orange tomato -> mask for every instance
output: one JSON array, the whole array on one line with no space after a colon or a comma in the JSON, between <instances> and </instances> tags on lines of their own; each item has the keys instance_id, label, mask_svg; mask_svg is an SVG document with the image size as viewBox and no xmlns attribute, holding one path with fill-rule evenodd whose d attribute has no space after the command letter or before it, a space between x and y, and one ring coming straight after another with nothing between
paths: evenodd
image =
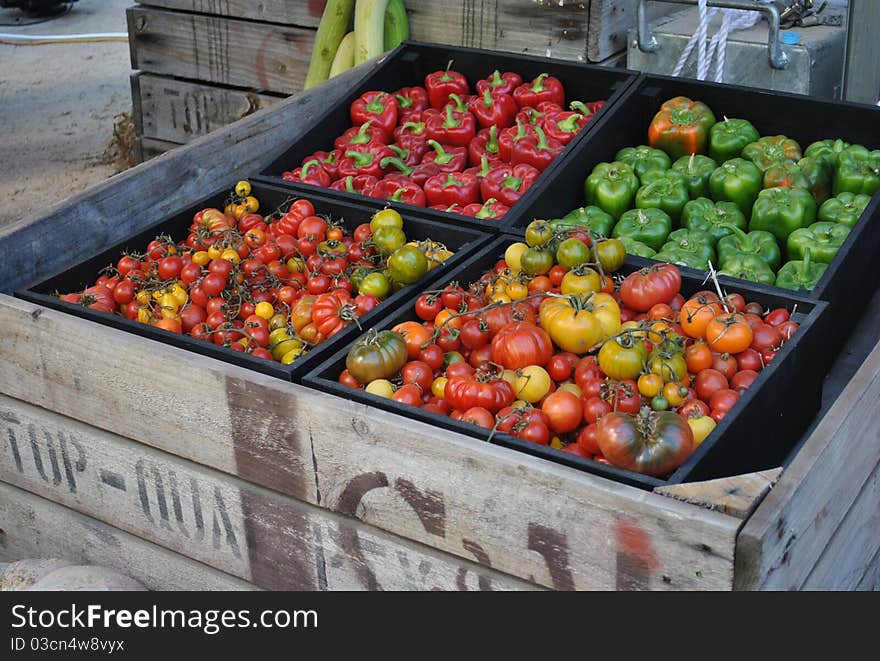
<instances>
[{"instance_id":1,"label":"orange tomato","mask_svg":"<svg viewBox=\"0 0 880 661\"><path fill-rule=\"evenodd\" d=\"M658 303L651 307L651 308L648 312L648 318L656 320L673 320L674 318L672 309L668 304L662 303Z\"/></svg>"},{"instance_id":2,"label":"orange tomato","mask_svg":"<svg viewBox=\"0 0 880 661\"><path fill-rule=\"evenodd\" d=\"M680 314L680 323L683 330L688 336L695 338L701 338L705 337L706 327L711 321L723 311L721 307L717 302L703 296L694 296L683 304Z\"/></svg>"},{"instance_id":3,"label":"orange tomato","mask_svg":"<svg viewBox=\"0 0 880 661\"><path fill-rule=\"evenodd\" d=\"M747 349L751 345L753 337L753 330L741 313L725 313L717 316L708 323L705 330L705 336L711 349L720 353L736 354Z\"/></svg>"},{"instance_id":4,"label":"orange tomato","mask_svg":"<svg viewBox=\"0 0 880 661\"><path fill-rule=\"evenodd\" d=\"M697 342L687 347L685 351L685 355L688 371L693 374L697 373L712 366L713 359L712 352L708 345L702 342Z\"/></svg>"},{"instance_id":5,"label":"orange tomato","mask_svg":"<svg viewBox=\"0 0 880 661\"><path fill-rule=\"evenodd\" d=\"M532 279L528 286L528 292L530 295L548 292L554 287L549 277L541 275Z\"/></svg>"},{"instance_id":6,"label":"orange tomato","mask_svg":"<svg viewBox=\"0 0 880 661\"><path fill-rule=\"evenodd\" d=\"M416 360L423 346L431 343L432 332L420 323L413 321L409 321L400 323L392 328L393 331L403 336L407 346L409 360Z\"/></svg>"},{"instance_id":7,"label":"orange tomato","mask_svg":"<svg viewBox=\"0 0 880 661\"><path fill-rule=\"evenodd\" d=\"M436 328L461 329L462 323L462 317L456 315L456 311L449 308L444 308L435 316L434 323Z\"/></svg>"},{"instance_id":8,"label":"orange tomato","mask_svg":"<svg viewBox=\"0 0 880 661\"><path fill-rule=\"evenodd\" d=\"M182 333L182 325L180 320L171 318L164 317L155 321L152 325L175 333Z\"/></svg>"}]
</instances>

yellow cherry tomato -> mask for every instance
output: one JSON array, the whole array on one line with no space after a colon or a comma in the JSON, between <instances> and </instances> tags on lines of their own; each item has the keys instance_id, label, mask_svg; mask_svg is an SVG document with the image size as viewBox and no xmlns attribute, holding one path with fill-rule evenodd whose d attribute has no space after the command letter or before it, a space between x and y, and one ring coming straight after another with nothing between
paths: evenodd
<instances>
[{"instance_id":1,"label":"yellow cherry tomato","mask_svg":"<svg viewBox=\"0 0 880 661\"><path fill-rule=\"evenodd\" d=\"M290 362L303 351L304 347L303 343L296 339L290 338L289 335L287 339L283 339L276 344L270 344L270 351L274 358L280 361L291 353Z\"/></svg>"},{"instance_id":2,"label":"yellow cherry tomato","mask_svg":"<svg viewBox=\"0 0 880 661\"><path fill-rule=\"evenodd\" d=\"M222 252L222 248L218 244L214 244L208 248L207 253L209 257L209 260L213 260L219 258Z\"/></svg>"},{"instance_id":3,"label":"yellow cherry tomato","mask_svg":"<svg viewBox=\"0 0 880 661\"><path fill-rule=\"evenodd\" d=\"M514 388L516 396L530 403L534 403L539 401L545 397L549 392L551 384L551 379L545 368L535 365L530 365L518 371L517 378Z\"/></svg>"},{"instance_id":4,"label":"yellow cherry tomato","mask_svg":"<svg viewBox=\"0 0 880 661\"><path fill-rule=\"evenodd\" d=\"M273 305L267 301L260 301L255 307L254 312L256 315L268 320L274 316L275 312Z\"/></svg>"},{"instance_id":5,"label":"yellow cherry tomato","mask_svg":"<svg viewBox=\"0 0 880 661\"><path fill-rule=\"evenodd\" d=\"M394 393L394 387L392 383L385 379L376 379L367 384L365 388L365 392L384 398L390 398Z\"/></svg>"},{"instance_id":6,"label":"yellow cherry tomato","mask_svg":"<svg viewBox=\"0 0 880 661\"><path fill-rule=\"evenodd\" d=\"M269 327L271 331L276 331L274 330L285 328L288 322L287 315L280 313L275 313L269 320ZM270 335L270 341L271 339L271 333Z\"/></svg>"},{"instance_id":7,"label":"yellow cherry tomato","mask_svg":"<svg viewBox=\"0 0 880 661\"><path fill-rule=\"evenodd\" d=\"M507 285L507 295L514 301L521 300L527 297L528 293L527 285L518 281L513 281Z\"/></svg>"},{"instance_id":8,"label":"yellow cherry tomato","mask_svg":"<svg viewBox=\"0 0 880 661\"><path fill-rule=\"evenodd\" d=\"M693 434L694 448L698 447L712 431L716 427L716 422L709 416L701 416L697 417L691 417L687 418L687 422L691 429Z\"/></svg>"},{"instance_id":9,"label":"yellow cherry tomato","mask_svg":"<svg viewBox=\"0 0 880 661\"><path fill-rule=\"evenodd\" d=\"M245 199L245 207L248 213L256 213L259 209L260 205L258 200L255 196L248 195Z\"/></svg>"},{"instance_id":10,"label":"yellow cherry tomato","mask_svg":"<svg viewBox=\"0 0 880 661\"><path fill-rule=\"evenodd\" d=\"M297 346L284 353L280 361L283 364L289 364L291 363L304 353L305 346L295 340L292 341L295 342L300 346Z\"/></svg>"},{"instance_id":11,"label":"yellow cherry tomato","mask_svg":"<svg viewBox=\"0 0 880 661\"><path fill-rule=\"evenodd\" d=\"M664 399L665 397L671 407L678 407L685 403L688 392L688 389L678 383L672 382L667 382L663 387L662 392Z\"/></svg>"},{"instance_id":12,"label":"yellow cherry tomato","mask_svg":"<svg viewBox=\"0 0 880 661\"><path fill-rule=\"evenodd\" d=\"M490 301L493 303L500 303L505 304L513 302L511 298L507 293L496 293L492 295Z\"/></svg>"},{"instance_id":13,"label":"yellow cherry tomato","mask_svg":"<svg viewBox=\"0 0 880 661\"><path fill-rule=\"evenodd\" d=\"M561 391L565 391L570 392L576 396L581 398L582 392L581 388L577 384L573 383L568 383L561 386L556 390Z\"/></svg>"},{"instance_id":14,"label":"yellow cherry tomato","mask_svg":"<svg viewBox=\"0 0 880 661\"><path fill-rule=\"evenodd\" d=\"M189 298L187 290L179 283L176 283L170 287L169 292L177 302L179 306L183 306L187 302Z\"/></svg>"},{"instance_id":15,"label":"yellow cherry tomato","mask_svg":"<svg viewBox=\"0 0 880 661\"><path fill-rule=\"evenodd\" d=\"M244 198L248 197L251 193L252 188L250 183L245 180L241 180L236 184L235 189L235 194L239 197Z\"/></svg>"},{"instance_id":16,"label":"yellow cherry tomato","mask_svg":"<svg viewBox=\"0 0 880 661\"><path fill-rule=\"evenodd\" d=\"M664 335L668 338L674 331L670 325L663 321L656 321L650 325L647 335L647 339L652 343L657 344L663 341Z\"/></svg>"},{"instance_id":17,"label":"yellow cherry tomato","mask_svg":"<svg viewBox=\"0 0 880 661\"><path fill-rule=\"evenodd\" d=\"M517 242L510 245L506 250L504 256L505 261L513 274L521 272L521 259L522 255L529 246L525 243L521 242Z\"/></svg>"},{"instance_id":18,"label":"yellow cherry tomato","mask_svg":"<svg viewBox=\"0 0 880 661\"><path fill-rule=\"evenodd\" d=\"M637 384L639 392L643 397L652 398L659 394L663 388L664 382L661 376L653 373L643 374L639 377Z\"/></svg>"},{"instance_id":19,"label":"yellow cherry tomato","mask_svg":"<svg viewBox=\"0 0 880 661\"><path fill-rule=\"evenodd\" d=\"M291 273L296 272L303 272L305 269L305 263L303 259L299 257L292 257L287 260L286 264L288 269Z\"/></svg>"},{"instance_id":20,"label":"yellow cherry tomato","mask_svg":"<svg viewBox=\"0 0 880 661\"><path fill-rule=\"evenodd\" d=\"M136 297L135 297L138 303L142 305L146 305L150 302L151 296L150 292L146 290L141 290L137 292Z\"/></svg>"},{"instance_id":21,"label":"yellow cherry tomato","mask_svg":"<svg viewBox=\"0 0 880 661\"><path fill-rule=\"evenodd\" d=\"M442 376L437 378L432 382L431 389L432 394L436 397L444 397L445 388L448 378Z\"/></svg>"},{"instance_id":22,"label":"yellow cherry tomato","mask_svg":"<svg viewBox=\"0 0 880 661\"><path fill-rule=\"evenodd\" d=\"M589 267L581 265L572 270L568 271L564 276L560 284L560 291L564 294L586 294L590 292L600 292L602 288L602 281L599 273L593 269Z\"/></svg>"},{"instance_id":23,"label":"yellow cherry tomato","mask_svg":"<svg viewBox=\"0 0 880 661\"><path fill-rule=\"evenodd\" d=\"M230 248L226 248L220 255L221 259L225 259L237 265L240 261L240 257L238 252Z\"/></svg>"},{"instance_id":24,"label":"yellow cherry tomato","mask_svg":"<svg viewBox=\"0 0 880 661\"><path fill-rule=\"evenodd\" d=\"M211 258L207 251L200 250L196 252L192 255L192 261L200 266L206 266L210 262Z\"/></svg>"}]
</instances>

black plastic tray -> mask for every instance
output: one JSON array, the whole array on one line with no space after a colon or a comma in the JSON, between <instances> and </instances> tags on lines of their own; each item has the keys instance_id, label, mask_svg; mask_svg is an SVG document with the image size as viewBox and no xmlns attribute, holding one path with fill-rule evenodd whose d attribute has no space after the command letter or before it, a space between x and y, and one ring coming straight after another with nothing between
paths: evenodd
<instances>
[{"instance_id":1,"label":"black plastic tray","mask_svg":"<svg viewBox=\"0 0 880 661\"><path fill-rule=\"evenodd\" d=\"M423 85L426 74L444 69L452 59L454 69L465 75L472 86L478 80L491 74L494 69L516 71L527 81L546 71L561 80L567 92L567 102L576 99L586 101L604 99L608 102L545 171L539 180L508 213L501 222L470 218L462 215L398 204L390 205L403 212L418 209L423 216L446 223L452 222L495 232L501 231L502 223L511 219L527 206L527 200L535 194L543 182L545 188L552 174L571 153L574 147L601 117L605 115L621 96L638 78L638 72L602 67L562 60L444 45L407 41L391 52L372 74L345 98L334 105L324 115L316 117L311 129L255 178L283 186L292 185L281 178L281 172L297 168L308 154L331 147L333 140L351 126L349 111L351 103L367 90L393 91L405 86ZM296 190L328 190L329 195L385 207L386 201L304 184Z\"/></svg>"},{"instance_id":2,"label":"black plastic tray","mask_svg":"<svg viewBox=\"0 0 880 661\"><path fill-rule=\"evenodd\" d=\"M815 141L827 138L838 138L874 149L880 148L880 108L868 105L817 100L807 96L773 92L752 88L661 76L645 75L624 93L612 111L597 119L591 131L576 146L574 152L554 174L554 182L526 200L527 209L504 227L510 235L523 236L525 227L534 219L559 217L584 204L583 181L597 163L611 160L621 148L647 143L647 128L662 103L672 97L682 95L704 102L713 110L719 120L724 116L749 119L763 136L783 134L796 139L803 148ZM814 290L797 293L805 298L828 301L842 322L830 331L829 341L836 353L880 280L880 271L876 257L880 248L880 191L874 197ZM724 279L730 285L746 282L738 279ZM780 296L789 290L771 287ZM682 269L693 274L706 272Z\"/></svg>"},{"instance_id":3,"label":"black plastic tray","mask_svg":"<svg viewBox=\"0 0 880 661\"><path fill-rule=\"evenodd\" d=\"M503 434L495 434L493 443L646 489L664 485L722 477L781 466L820 408L824 372L813 357L822 349L824 320L827 304L743 281L738 281L727 291L736 291L766 307L785 307L794 313L792 318L800 323L799 330L758 377L732 410L684 464L665 480L617 468ZM344 368L348 346L344 346L304 377L303 383L316 389L485 440L488 431L458 421L339 384L336 379ZM501 237L470 258L445 280L457 280L463 287L475 281L502 257L510 237ZM412 308L415 298L411 298L385 319L377 329L388 329L401 322L417 319ZM683 272L682 292L686 295L707 288L702 278ZM629 273L643 266L645 261L628 259L621 273Z\"/></svg>"},{"instance_id":4,"label":"black plastic tray","mask_svg":"<svg viewBox=\"0 0 880 661\"><path fill-rule=\"evenodd\" d=\"M207 197L187 210L155 225L57 275L15 292L20 298L142 336L290 381L295 381L340 346L348 343L360 333L354 325L319 345L289 365L256 357L220 346L130 320L122 316L98 312L82 306L62 301L52 294L79 291L93 283L102 268L117 261L125 250L143 252L150 240L160 234L170 235L176 241L184 241L195 212L206 207L223 207L229 191L224 189ZM359 321L366 327L381 320L385 314L413 295L414 291L429 287L434 282L448 279L449 273L475 251L489 241L489 237L473 229L457 228L404 214L404 228L408 238L418 240L429 238L443 243L456 254L445 263L431 270L422 281L396 292ZM278 208L297 197L306 197L313 203L316 213L344 220L345 227L352 231L361 222L368 222L375 209L350 201L327 199L316 190L302 196L291 196L290 191L254 183L253 193L260 201L262 214Z\"/></svg>"}]
</instances>

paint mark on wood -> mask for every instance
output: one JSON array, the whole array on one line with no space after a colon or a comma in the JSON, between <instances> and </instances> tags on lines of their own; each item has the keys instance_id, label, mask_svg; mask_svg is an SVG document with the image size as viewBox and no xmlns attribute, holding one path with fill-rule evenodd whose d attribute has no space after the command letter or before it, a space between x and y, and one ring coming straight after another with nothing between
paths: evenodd
<instances>
[{"instance_id":1,"label":"paint mark on wood","mask_svg":"<svg viewBox=\"0 0 880 661\"><path fill-rule=\"evenodd\" d=\"M565 534L551 528L535 523L528 523L528 549L539 553L544 559L550 574L554 589L570 591L575 589L573 578L570 566L568 542Z\"/></svg>"},{"instance_id":2,"label":"paint mark on wood","mask_svg":"<svg viewBox=\"0 0 880 661\"><path fill-rule=\"evenodd\" d=\"M650 589L652 575L660 566L649 534L633 522L622 519L615 521L614 531L616 546L616 590L645 590Z\"/></svg>"},{"instance_id":3,"label":"paint mark on wood","mask_svg":"<svg viewBox=\"0 0 880 661\"><path fill-rule=\"evenodd\" d=\"M395 484L395 489L413 509L419 518L423 526L428 533L439 537L445 537L446 516L444 499L442 493L430 490L423 491L419 489L409 480L398 478Z\"/></svg>"},{"instance_id":4,"label":"paint mark on wood","mask_svg":"<svg viewBox=\"0 0 880 661\"><path fill-rule=\"evenodd\" d=\"M101 482L106 485L122 491L126 491L125 479L120 473L106 469L100 469L99 474Z\"/></svg>"}]
</instances>

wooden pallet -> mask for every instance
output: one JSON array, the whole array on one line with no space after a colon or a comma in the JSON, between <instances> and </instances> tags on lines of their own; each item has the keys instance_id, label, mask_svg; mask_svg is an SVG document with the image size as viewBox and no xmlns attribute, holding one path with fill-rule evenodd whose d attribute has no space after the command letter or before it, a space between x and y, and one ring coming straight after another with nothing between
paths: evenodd
<instances>
[{"instance_id":1,"label":"wooden pallet","mask_svg":"<svg viewBox=\"0 0 880 661\"><path fill-rule=\"evenodd\" d=\"M302 89L316 29L325 3L272 0L256 3L239 0L146 0L127 10L132 68L140 72L132 75L133 112L138 138L138 163L205 134ZM412 39L602 63L607 66L622 66L625 60L626 29L634 24L635 0L595 0L558 6L557 2L530 3L519 0L441 0L433 2L409 2Z\"/></svg>"},{"instance_id":2,"label":"wooden pallet","mask_svg":"<svg viewBox=\"0 0 880 661\"><path fill-rule=\"evenodd\" d=\"M0 560L11 559L8 549L66 551L67 556L117 562L131 554L136 579L155 573L153 585L166 586L188 567L206 568L206 586L318 589L707 589L872 588L878 582L880 423L872 408L880 393L880 348L837 361L834 399L789 464L779 471L648 492L465 437L0 294L0 483L0 502L8 496L14 505L0 507ZM304 133L317 110L337 101L375 65L368 64L306 94L294 97L117 176L41 216L1 231L0 281L7 291L51 275L197 201L208 190L227 185L273 161L284 143ZM24 525L31 513L46 524L77 531L93 520L95 533L58 540L59 533ZM131 199L157 199L131 213ZM46 249L63 241L68 250Z\"/></svg>"}]
</instances>

